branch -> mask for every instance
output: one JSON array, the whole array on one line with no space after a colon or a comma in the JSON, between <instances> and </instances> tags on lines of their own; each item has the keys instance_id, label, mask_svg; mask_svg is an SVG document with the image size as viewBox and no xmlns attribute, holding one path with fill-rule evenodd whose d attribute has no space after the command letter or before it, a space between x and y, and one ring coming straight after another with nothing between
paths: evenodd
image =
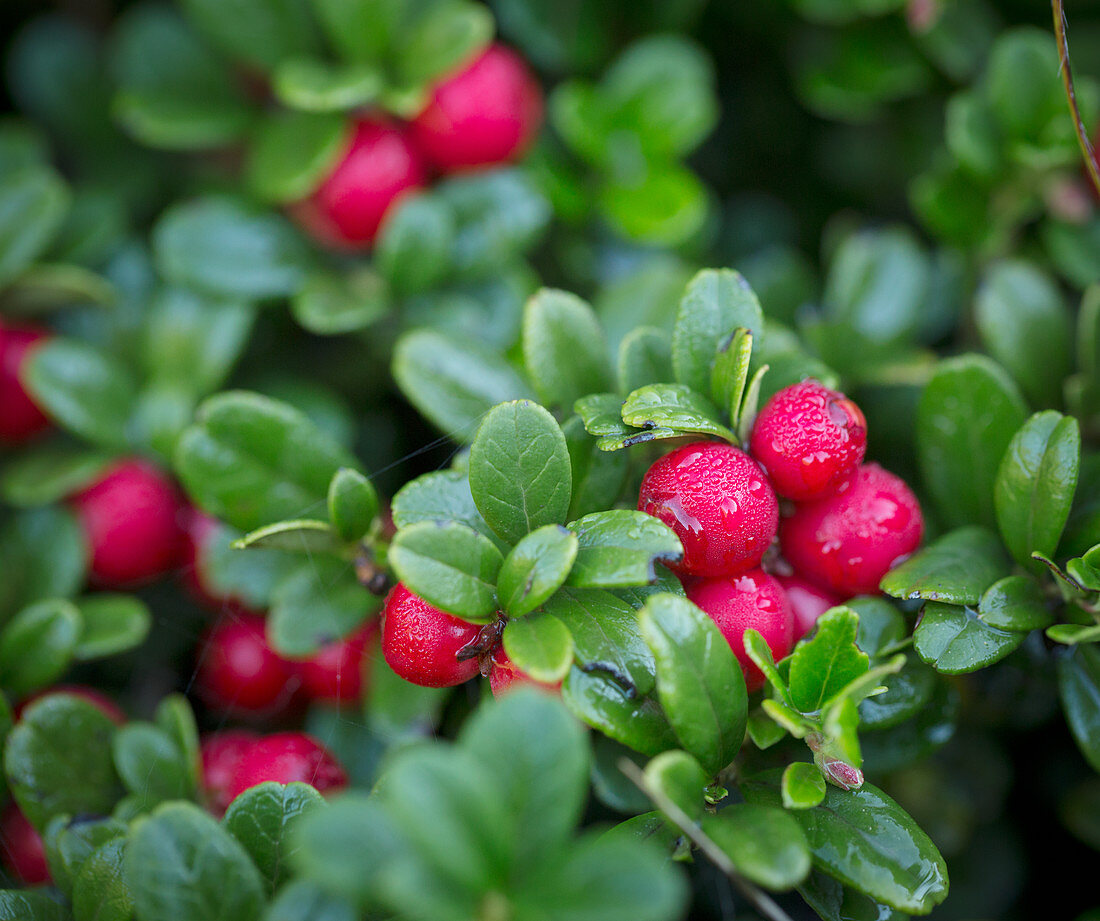
<instances>
[{"instance_id":1,"label":"branch","mask_svg":"<svg viewBox=\"0 0 1100 921\"><path fill-rule=\"evenodd\" d=\"M1088 174L1095 190L1100 196L1100 167L1087 130L1083 122L1076 96L1070 63L1067 30L1068 25L1065 13L1063 0L1052 0L1052 7L1055 37L1058 46L1060 61L1060 69L1068 103L1075 125L1079 145L1083 155Z\"/></svg>"}]
</instances>

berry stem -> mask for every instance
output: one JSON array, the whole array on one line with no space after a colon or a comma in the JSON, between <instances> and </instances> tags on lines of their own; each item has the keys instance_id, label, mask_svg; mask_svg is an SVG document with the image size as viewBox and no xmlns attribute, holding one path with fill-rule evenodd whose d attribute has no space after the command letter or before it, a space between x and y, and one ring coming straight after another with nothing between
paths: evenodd
<instances>
[{"instance_id":1,"label":"berry stem","mask_svg":"<svg viewBox=\"0 0 1100 921\"><path fill-rule=\"evenodd\" d=\"M1100 195L1100 164L1083 121L1077 100L1070 62L1067 31L1068 25L1063 0L1052 0L1054 30L1060 58L1060 69L1069 107L1075 126L1078 140L1090 179L1096 191Z\"/></svg>"}]
</instances>

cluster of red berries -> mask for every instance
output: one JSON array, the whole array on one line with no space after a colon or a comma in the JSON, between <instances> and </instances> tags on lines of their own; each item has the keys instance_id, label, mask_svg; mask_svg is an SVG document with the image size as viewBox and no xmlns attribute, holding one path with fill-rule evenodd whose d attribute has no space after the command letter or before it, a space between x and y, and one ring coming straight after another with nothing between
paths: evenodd
<instances>
[{"instance_id":1,"label":"cluster of red berries","mask_svg":"<svg viewBox=\"0 0 1100 921\"><path fill-rule=\"evenodd\" d=\"M824 610L853 595L877 592L879 581L893 565L918 547L924 526L918 501L902 480L875 464L864 464L867 430L864 416L855 402L812 379L782 389L763 407L754 424L749 453L722 442L698 442L677 449L655 462L643 479L637 508L662 520L679 535L684 548L684 559L671 567L683 581L688 598L714 620L738 658L750 692L762 686L765 678L745 652L743 636L750 627L762 635L777 660L786 656ZM765 557L778 534L780 556ZM778 496L791 501L782 515Z\"/></svg>"},{"instance_id":2,"label":"cluster of red berries","mask_svg":"<svg viewBox=\"0 0 1100 921\"><path fill-rule=\"evenodd\" d=\"M341 161L309 196L289 206L291 214L319 242L337 249L365 249L372 245L387 214L399 199L426 184L432 174L444 175L512 162L524 151L537 132L543 113L542 89L520 56L510 49L495 43L458 71L435 85L425 108L405 125L377 115L358 116L352 127L350 140Z\"/></svg>"}]
</instances>

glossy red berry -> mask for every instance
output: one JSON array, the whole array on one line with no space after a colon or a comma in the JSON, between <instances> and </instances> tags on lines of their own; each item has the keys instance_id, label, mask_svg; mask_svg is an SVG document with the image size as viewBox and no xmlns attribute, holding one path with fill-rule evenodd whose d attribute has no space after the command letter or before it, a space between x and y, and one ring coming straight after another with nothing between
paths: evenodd
<instances>
[{"instance_id":1,"label":"glossy red berry","mask_svg":"<svg viewBox=\"0 0 1100 921\"><path fill-rule=\"evenodd\" d=\"M561 687L560 681L552 685L535 680L514 664L502 647L498 647L491 657L492 666L489 676L491 692L495 697L503 694L516 687L525 686L533 687L559 694Z\"/></svg>"},{"instance_id":2,"label":"glossy red berry","mask_svg":"<svg viewBox=\"0 0 1100 921\"><path fill-rule=\"evenodd\" d=\"M291 664L272 649L267 640L264 618L253 615L224 618L209 630L200 646L194 685L198 694L210 707L220 712L259 716L270 715L284 710L292 701L299 683Z\"/></svg>"},{"instance_id":3,"label":"glossy red berry","mask_svg":"<svg viewBox=\"0 0 1100 921\"><path fill-rule=\"evenodd\" d=\"M374 117L355 121L350 142L344 157L311 195L291 206L291 213L318 242L339 249L364 249L371 246L385 217L400 198L424 184L426 176L420 155L400 128Z\"/></svg>"},{"instance_id":4,"label":"glossy red berry","mask_svg":"<svg viewBox=\"0 0 1100 921\"><path fill-rule=\"evenodd\" d=\"M201 744L201 756L203 775L203 784L211 811L219 816L223 814L231 801L229 790L233 782L238 765L243 757L260 738L256 733L246 730L233 729L215 732L203 737Z\"/></svg>"},{"instance_id":5,"label":"glossy red berry","mask_svg":"<svg viewBox=\"0 0 1100 921\"><path fill-rule=\"evenodd\" d=\"M179 499L174 484L152 464L140 459L127 459L119 462L71 499L86 539L90 555L90 576L93 582L104 587L127 587L146 582L171 570L178 562L181 549L181 534L177 518Z\"/></svg>"},{"instance_id":6,"label":"glossy red berry","mask_svg":"<svg viewBox=\"0 0 1100 921\"><path fill-rule=\"evenodd\" d=\"M842 394L827 388L815 380L807 380L787 387L775 394L758 414L751 437L751 452L766 470L776 493L797 501L803 501L829 494L842 485L862 461L866 450L867 425L863 414L857 405Z\"/></svg>"},{"instance_id":7,"label":"glossy red berry","mask_svg":"<svg viewBox=\"0 0 1100 921\"><path fill-rule=\"evenodd\" d=\"M257 616L262 613L250 607L242 600L234 596L225 594L212 584L207 571L206 555L217 534L220 522L191 505L179 515L182 526L182 554L180 578L187 592L200 604L212 610L235 616L253 615Z\"/></svg>"},{"instance_id":8,"label":"glossy red berry","mask_svg":"<svg viewBox=\"0 0 1100 921\"><path fill-rule=\"evenodd\" d=\"M43 698L57 694L67 694L80 698L95 707L111 720L118 725L124 725L127 719L126 715L116 702L96 688L82 685L70 684L58 684L37 692L24 699L14 708L13 715L16 721L20 720L23 713L30 705Z\"/></svg>"},{"instance_id":9,"label":"glossy red berry","mask_svg":"<svg viewBox=\"0 0 1100 921\"><path fill-rule=\"evenodd\" d=\"M11 445L23 443L50 426L49 420L27 392L20 377L22 369L33 348L48 339L49 334L43 330L27 325L19 325L3 322L0 326L0 442Z\"/></svg>"},{"instance_id":10,"label":"glossy red berry","mask_svg":"<svg viewBox=\"0 0 1100 921\"><path fill-rule=\"evenodd\" d=\"M765 681L764 675L751 660L745 650L743 637L746 630L755 629L762 635L776 661L789 654L794 642L794 615L783 588L775 578L757 568L741 575L700 580L687 588L687 597L713 620L731 647L742 669L749 692L760 689Z\"/></svg>"},{"instance_id":11,"label":"glossy red berry","mask_svg":"<svg viewBox=\"0 0 1100 921\"><path fill-rule=\"evenodd\" d=\"M827 610L842 603L841 599L797 575L788 576L776 575L776 579L783 586L795 617L795 640L800 639L812 631L819 617Z\"/></svg>"},{"instance_id":12,"label":"glossy red berry","mask_svg":"<svg viewBox=\"0 0 1100 921\"><path fill-rule=\"evenodd\" d=\"M890 569L919 546L923 530L923 520L918 500L902 480L876 464L868 464L861 467L839 493L797 507L794 513L782 522L780 533L783 554L799 574L842 596L877 593L880 580Z\"/></svg>"},{"instance_id":13,"label":"glossy red berry","mask_svg":"<svg viewBox=\"0 0 1100 921\"><path fill-rule=\"evenodd\" d=\"M314 701L353 703L361 699L369 681L370 650L376 648L379 629L377 621L373 621L350 636L325 645L311 658L296 664L296 671L301 680L302 691L305 696Z\"/></svg>"},{"instance_id":14,"label":"glossy red berry","mask_svg":"<svg viewBox=\"0 0 1100 921\"><path fill-rule=\"evenodd\" d=\"M645 475L640 489L638 509L656 517L672 528L682 542L685 554L682 562L669 566L680 575L711 577L736 574L757 566L775 536L779 517L777 498L760 466L743 451L723 442L698 442L677 449L656 461Z\"/></svg>"},{"instance_id":15,"label":"glossy red berry","mask_svg":"<svg viewBox=\"0 0 1100 921\"><path fill-rule=\"evenodd\" d=\"M14 801L8 804L0 818L0 858L10 874L23 885L37 885L51 882L51 876L42 839Z\"/></svg>"},{"instance_id":16,"label":"glossy red berry","mask_svg":"<svg viewBox=\"0 0 1100 921\"><path fill-rule=\"evenodd\" d=\"M509 48L495 43L456 73L436 85L427 105L410 124L413 141L439 171L446 173L510 162L522 154L536 135L542 121L543 99L539 83L522 58Z\"/></svg>"},{"instance_id":17,"label":"glossy red berry","mask_svg":"<svg viewBox=\"0 0 1100 921\"><path fill-rule=\"evenodd\" d=\"M447 687L461 684L478 674L479 666L476 656L460 661L457 657L459 650L478 639L480 628L437 609L398 582L387 597L382 620L382 649L385 660L395 673L414 684L431 687Z\"/></svg>"},{"instance_id":18,"label":"glossy red berry","mask_svg":"<svg viewBox=\"0 0 1100 921\"><path fill-rule=\"evenodd\" d=\"M244 753L238 762L228 789L230 802L247 789L265 782L285 784L300 782L310 784L321 793L337 792L348 784L348 778L344 769L331 753L317 740L303 733L287 732L267 736L253 743Z\"/></svg>"}]
</instances>

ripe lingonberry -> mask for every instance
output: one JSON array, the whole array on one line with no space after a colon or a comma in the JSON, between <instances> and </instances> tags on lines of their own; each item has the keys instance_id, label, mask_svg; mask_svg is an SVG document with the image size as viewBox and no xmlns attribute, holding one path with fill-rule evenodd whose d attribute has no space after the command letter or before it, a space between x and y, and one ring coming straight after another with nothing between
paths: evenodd
<instances>
[{"instance_id":1,"label":"ripe lingonberry","mask_svg":"<svg viewBox=\"0 0 1100 921\"><path fill-rule=\"evenodd\" d=\"M207 571L206 556L209 547L216 537L219 525L217 520L192 506L187 508L180 516L183 536L182 561L180 577L186 590L198 602L209 609L237 616L261 614L236 597L225 594L212 584Z\"/></svg>"},{"instance_id":2,"label":"ripe lingonberry","mask_svg":"<svg viewBox=\"0 0 1100 921\"><path fill-rule=\"evenodd\" d=\"M782 522L780 533L783 554L799 574L845 597L861 594L877 593L880 580L898 562L917 548L922 537L923 521L918 500L900 478L873 463L862 466L838 493L797 507L794 513Z\"/></svg>"},{"instance_id":3,"label":"ripe lingonberry","mask_svg":"<svg viewBox=\"0 0 1100 921\"><path fill-rule=\"evenodd\" d=\"M440 172L446 173L509 162L521 154L537 133L543 114L542 92L538 82L521 57L509 48L495 43L459 71L435 86L427 105L411 123L412 140Z\"/></svg>"},{"instance_id":4,"label":"ripe lingonberry","mask_svg":"<svg viewBox=\"0 0 1100 921\"><path fill-rule=\"evenodd\" d=\"M765 677L745 651L744 632L751 628L760 632L777 661L789 654L794 642L794 615L783 588L775 578L757 569L738 575L699 580L686 589L687 597L714 621L732 649L742 669L748 691L752 692L764 686Z\"/></svg>"},{"instance_id":5,"label":"ripe lingonberry","mask_svg":"<svg viewBox=\"0 0 1100 921\"><path fill-rule=\"evenodd\" d=\"M363 118L355 122L350 143L344 157L311 195L293 204L290 212L317 241L338 249L366 249L373 243L384 218L399 198L424 184L426 176L419 154L398 127L377 118Z\"/></svg>"},{"instance_id":6,"label":"ripe lingonberry","mask_svg":"<svg viewBox=\"0 0 1100 921\"><path fill-rule=\"evenodd\" d=\"M27 392L20 378L20 373L29 355L31 349L48 338L48 333L38 328L26 325L14 325L3 321L0 325L0 442L11 444L21 444L48 427L49 420Z\"/></svg>"},{"instance_id":7,"label":"ripe lingonberry","mask_svg":"<svg viewBox=\"0 0 1100 921\"><path fill-rule=\"evenodd\" d=\"M71 684L58 684L37 692L24 699L14 708L13 715L16 722L20 719L25 709L42 698L56 694L68 694L82 699L96 708L119 726L125 724L127 718L125 714L115 701L94 687Z\"/></svg>"},{"instance_id":8,"label":"ripe lingonberry","mask_svg":"<svg viewBox=\"0 0 1100 921\"><path fill-rule=\"evenodd\" d=\"M821 614L833 607L841 603L842 599L837 598L810 582L796 575L786 576L779 575L775 577L784 588L794 614L795 622L795 633L794 637L796 641L811 632Z\"/></svg>"},{"instance_id":9,"label":"ripe lingonberry","mask_svg":"<svg viewBox=\"0 0 1100 921\"><path fill-rule=\"evenodd\" d=\"M460 650L478 639L480 628L436 608L398 583L387 596L382 621L382 649L385 660L397 675L414 684L430 687L447 687L461 684L479 673L477 656L461 660L456 657Z\"/></svg>"},{"instance_id":10,"label":"ripe lingonberry","mask_svg":"<svg viewBox=\"0 0 1100 921\"><path fill-rule=\"evenodd\" d=\"M13 800L8 804L0 818L0 858L10 874L23 885L37 885L51 882L51 876L41 837Z\"/></svg>"},{"instance_id":11,"label":"ripe lingonberry","mask_svg":"<svg viewBox=\"0 0 1100 921\"><path fill-rule=\"evenodd\" d=\"M300 782L309 784L322 793L338 791L347 785L349 779L344 769L331 753L317 740L303 733L287 732L267 736L253 743L244 753L238 762L228 789L230 802L247 789L265 782L285 784Z\"/></svg>"},{"instance_id":12,"label":"ripe lingonberry","mask_svg":"<svg viewBox=\"0 0 1100 921\"><path fill-rule=\"evenodd\" d=\"M369 650L375 647L379 630L377 621L373 621L350 636L325 645L310 659L297 663L295 667L302 683L302 691L310 700L351 703L359 701L369 680Z\"/></svg>"},{"instance_id":13,"label":"ripe lingonberry","mask_svg":"<svg viewBox=\"0 0 1100 921\"><path fill-rule=\"evenodd\" d=\"M256 733L246 730L233 729L215 732L203 737L201 744L201 755L203 775L203 784L210 810L217 815L223 815L231 800L229 790L240 762L245 754L260 739Z\"/></svg>"},{"instance_id":14,"label":"ripe lingonberry","mask_svg":"<svg viewBox=\"0 0 1100 921\"><path fill-rule=\"evenodd\" d=\"M292 665L273 650L267 641L264 619L253 614L224 618L208 631L200 646L195 681L196 692L210 707L220 712L259 716L270 715L284 710L291 702L299 683L292 670Z\"/></svg>"},{"instance_id":15,"label":"ripe lingonberry","mask_svg":"<svg viewBox=\"0 0 1100 921\"><path fill-rule=\"evenodd\" d=\"M150 463L137 459L125 459L112 466L93 483L72 497L71 501L83 530L90 553L90 576L93 582L104 587L128 587L148 581L169 571L178 561L181 548L181 534L177 519L179 500L174 484Z\"/></svg>"},{"instance_id":16,"label":"ripe lingonberry","mask_svg":"<svg viewBox=\"0 0 1100 921\"><path fill-rule=\"evenodd\" d=\"M491 659L491 669L489 677L491 691L494 697L500 696L515 687L520 686L530 686L556 693L560 692L561 686L560 681L552 685L535 680L514 664L501 645L493 653Z\"/></svg>"},{"instance_id":17,"label":"ripe lingonberry","mask_svg":"<svg viewBox=\"0 0 1100 921\"><path fill-rule=\"evenodd\" d=\"M640 489L638 509L659 519L669 526L681 540L685 554L682 561L669 567L680 575L710 577L735 574L757 566L776 534L779 516L778 504L775 494L758 464L744 452L728 444L719 442L697 442L677 449L657 460L645 475Z\"/></svg>"},{"instance_id":18,"label":"ripe lingonberry","mask_svg":"<svg viewBox=\"0 0 1100 921\"><path fill-rule=\"evenodd\" d=\"M767 471L775 492L798 502L820 497L836 490L862 462L866 449L867 426L862 412L853 401L814 380L807 380L787 387L775 394L758 414L751 437L751 452Z\"/></svg>"}]
</instances>

